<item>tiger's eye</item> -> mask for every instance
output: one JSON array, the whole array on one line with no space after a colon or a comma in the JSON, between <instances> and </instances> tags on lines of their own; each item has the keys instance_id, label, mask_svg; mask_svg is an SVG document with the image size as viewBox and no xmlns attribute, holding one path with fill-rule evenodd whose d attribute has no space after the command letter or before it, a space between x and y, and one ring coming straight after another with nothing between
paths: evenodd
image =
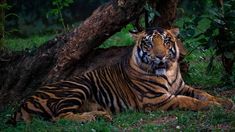
<instances>
[{"instance_id":1,"label":"tiger's eye","mask_svg":"<svg viewBox=\"0 0 235 132\"><path fill-rule=\"evenodd\" d=\"M165 46L168 48L170 48L172 43L171 38L170 37L166 37L164 41Z\"/></svg>"},{"instance_id":2,"label":"tiger's eye","mask_svg":"<svg viewBox=\"0 0 235 132\"><path fill-rule=\"evenodd\" d=\"M150 50L151 47L146 41L142 40L141 43L141 47L145 50Z\"/></svg>"},{"instance_id":3,"label":"tiger's eye","mask_svg":"<svg viewBox=\"0 0 235 132\"><path fill-rule=\"evenodd\" d=\"M172 46L171 45L171 42L169 41L164 44L168 47Z\"/></svg>"}]
</instances>

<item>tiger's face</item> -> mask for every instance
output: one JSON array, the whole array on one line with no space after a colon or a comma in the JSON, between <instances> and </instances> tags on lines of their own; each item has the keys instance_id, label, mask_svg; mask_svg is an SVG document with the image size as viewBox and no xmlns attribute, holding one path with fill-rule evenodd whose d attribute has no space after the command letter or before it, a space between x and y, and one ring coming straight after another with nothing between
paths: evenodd
<instances>
[{"instance_id":1,"label":"tiger's face","mask_svg":"<svg viewBox=\"0 0 235 132\"><path fill-rule=\"evenodd\" d=\"M161 75L165 75L168 70L172 67L174 63L177 63L179 56L179 50L177 44L177 40L176 36L178 35L178 29L165 30L160 28L152 30L146 32L142 32L137 34L134 37L136 41L136 44L133 51L133 56L132 56L136 65L142 70L148 73L154 74L159 76Z\"/></svg>"}]
</instances>

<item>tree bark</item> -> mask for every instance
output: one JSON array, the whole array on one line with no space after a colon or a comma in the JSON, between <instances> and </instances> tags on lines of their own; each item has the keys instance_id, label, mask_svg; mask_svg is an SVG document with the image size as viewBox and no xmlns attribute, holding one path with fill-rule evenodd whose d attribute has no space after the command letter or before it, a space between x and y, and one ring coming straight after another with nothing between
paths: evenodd
<instances>
[{"instance_id":1,"label":"tree bark","mask_svg":"<svg viewBox=\"0 0 235 132\"><path fill-rule=\"evenodd\" d=\"M124 26L141 14L143 10L144 0L119 0L115 3L111 3L111 2L100 7L77 29L73 30L69 35L70 37L68 41L62 49L57 55L58 57L56 64L50 72L49 75L49 80L55 81L59 78L64 75L64 71L68 69L74 62L79 60L85 56L88 52L101 44L105 40L118 31Z\"/></svg>"},{"instance_id":2,"label":"tree bark","mask_svg":"<svg viewBox=\"0 0 235 132\"><path fill-rule=\"evenodd\" d=\"M126 47L94 50L104 41L118 31L124 26L140 16L143 12L145 1L143 0L114 0L101 6L93 12L93 14L88 18L78 27L67 33L58 36L48 42L36 50L11 54L6 52L0 56L0 111L7 104L20 100L29 94L41 85L62 79L66 79L74 75L78 75L86 71L91 70L106 65L111 65L118 62L124 56L131 53L131 47Z\"/></svg>"},{"instance_id":3,"label":"tree bark","mask_svg":"<svg viewBox=\"0 0 235 132\"><path fill-rule=\"evenodd\" d=\"M148 2L151 6L152 4L152 8L159 12L160 16L155 16L155 17L151 23L148 24L152 27L155 26L157 26L168 29L172 28L173 23L176 18L176 12L177 10L178 0L163 0L159 1L153 0L148 0Z\"/></svg>"}]
</instances>

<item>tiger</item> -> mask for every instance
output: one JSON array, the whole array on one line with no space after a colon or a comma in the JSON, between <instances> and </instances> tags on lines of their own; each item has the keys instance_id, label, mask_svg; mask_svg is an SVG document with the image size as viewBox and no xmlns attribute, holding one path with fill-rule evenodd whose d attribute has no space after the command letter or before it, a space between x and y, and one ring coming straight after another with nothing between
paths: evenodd
<instances>
[{"instance_id":1,"label":"tiger","mask_svg":"<svg viewBox=\"0 0 235 132\"><path fill-rule=\"evenodd\" d=\"M112 114L119 113L127 110L144 111L169 110L174 109L191 110L193 111L206 110L213 106L220 106L231 110L234 106L231 100L210 95L206 92L192 87L186 84L185 83L181 75L179 64L179 59L180 53L178 44L180 43L178 37L179 32L178 28L167 29L159 28L153 28L137 33L131 33L135 43L132 51L129 55L124 57L121 61L113 65L100 68L87 72L81 75L71 77L70 79L60 81L40 87L30 96L23 101L14 115L11 120L15 123L19 121L31 122L33 116L36 115L40 116L47 120L54 121L62 119L84 122L95 120L99 116L100 116L112 121Z\"/></svg>"}]
</instances>

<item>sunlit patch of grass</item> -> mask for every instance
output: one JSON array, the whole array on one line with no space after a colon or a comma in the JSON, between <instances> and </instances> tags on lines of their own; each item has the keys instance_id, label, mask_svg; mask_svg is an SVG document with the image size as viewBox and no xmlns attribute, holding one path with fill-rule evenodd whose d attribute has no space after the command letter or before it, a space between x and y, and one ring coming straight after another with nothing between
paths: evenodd
<instances>
[{"instance_id":1,"label":"sunlit patch of grass","mask_svg":"<svg viewBox=\"0 0 235 132\"><path fill-rule=\"evenodd\" d=\"M46 42L56 36L52 35L45 35L43 36L33 36L29 38L6 38L4 41L4 47L12 51L19 51L28 50L36 48L40 46ZM127 25L127 26L123 28L120 32L118 32L108 39L102 44L98 47L101 48L108 48L114 46L124 46L133 45L134 43L134 42L129 32L129 30L133 29L132 25Z\"/></svg>"},{"instance_id":2,"label":"sunlit patch of grass","mask_svg":"<svg viewBox=\"0 0 235 132\"><path fill-rule=\"evenodd\" d=\"M43 36L33 36L29 38L6 38L4 41L4 47L12 51L19 51L28 50L34 48L36 48L43 44L54 37L54 35L47 35Z\"/></svg>"},{"instance_id":3,"label":"sunlit patch of grass","mask_svg":"<svg viewBox=\"0 0 235 132\"><path fill-rule=\"evenodd\" d=\"M128 24L130 25L128 25L125 27L119 32L118 32L108 39L101 45L100 44L100 48L106 48L114 46L126 46L133 45L134 43L133 39L132 38L130 32L129 34L129 30L133 29L132 25Z\"/></svg>"}]
</instances>

